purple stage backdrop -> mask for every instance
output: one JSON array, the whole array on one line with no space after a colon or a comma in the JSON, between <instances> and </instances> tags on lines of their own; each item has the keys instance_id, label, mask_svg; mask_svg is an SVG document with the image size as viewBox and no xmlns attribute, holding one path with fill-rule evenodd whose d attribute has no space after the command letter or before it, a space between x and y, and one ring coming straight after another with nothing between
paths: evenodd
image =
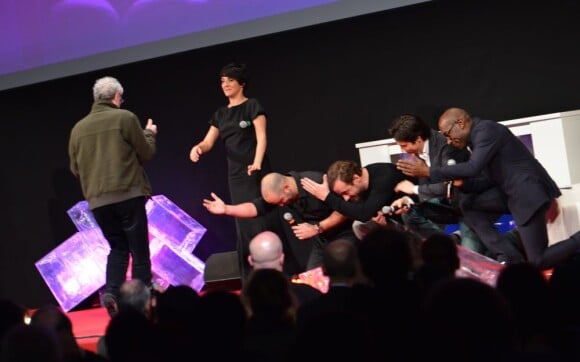
<instances>
[{"instance_id":1,"label":"purple stage backdrop","mask_svg":"<svg viewBox=\"0 0 580 362\"><path fill-rule=\"evenodd\" d=\"M421 2L416 0L390 0L386 1L364 0L25 0L0 0L0 90L22 85L88 71L212 45L319 23ZM72 59L81 61L71 64ZM128 51L118 53L121 48Z\"/></svg>"}]
</instances>

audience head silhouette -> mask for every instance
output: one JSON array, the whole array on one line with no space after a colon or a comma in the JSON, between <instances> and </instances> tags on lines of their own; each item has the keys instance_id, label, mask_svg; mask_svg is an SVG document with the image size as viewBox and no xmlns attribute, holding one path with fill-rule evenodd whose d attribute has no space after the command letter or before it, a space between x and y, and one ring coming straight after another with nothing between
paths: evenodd
<instances>
[{"instance_id":1,"label":"audience head silhouette","mask_svg":"<svg viewBox=\"0 0 580 362\"><path fill-rule=\"evenodd\" d=\"M368 278L371 283L378 287L382 287L387 286L394 282L398 283L409 280L409 275L413 268L413 260L410 245L410 240L406 232L392 228L377 228L365 236L359 245L359 256L364 275Z\"/></svg>"},{"instance_id":2,"label":"audience head silhouette","mask_svg":"<svg viewBox=\"0 0 580 362\"><path fill-rule=\"evenodd\" d=\"M281 271L283 271L284 257L282 241L277 234L271 231L264 231L259 233L250 241L249 248L250 253L248 256L248 263L255 269L271 268Z\"/></svg>"},{"instance_id":3,"label":"audience head silhouette","mask_svg":"<svg viewBox=\"0 0 580 362\"><path fill-rule=\"evenodd\" d=\"M469 278L451 278L434 285L423 301L419 329L421 336L422 349L419 354L425 353L424 358L441 359L447 361L488 361L507 360L515 350L514 319L508 304L501 294L493 287L478 280Z\"/></svg>"},{"instance_id":4,"label":"audience head silhouette","mask_svg":"<svg viewBox=\"0 0 580 362\"><path fill-rule=\"evenodd\" d=\"M351 285L361 276L361 269L356 246L351 242L347 240L338 239L331 242L324 248L323 255L323 262L322 267L324 274L330 278L330 283L343 283Z\"/></svg>"},{"instance_id":5,"label":"audience head silhouette","mask_svg":"<svg viewBox=\"0 0 580 362\"><path fill-rule=\"evenodd\" d=\"M460 265L460 261L456 244L453 238L446 234L440 233L436 233L429 236L421 245L421 257L424 263L433 267L449 276L454 276Z\"/></svg>"},{"instance_id":6,"label":"audience head silhouette","mask_svg":"<svg viewBox=\"0 0 580 362\"><path fill-rule=\"evenodd\" d=\"M149 317L151 316L152 301L151 296L151 290L144 282L139 279L134 279L123 282L119 290L119 295L118 306L119 310L130 308L137 310Z\"/></svg>"}]
</instances>

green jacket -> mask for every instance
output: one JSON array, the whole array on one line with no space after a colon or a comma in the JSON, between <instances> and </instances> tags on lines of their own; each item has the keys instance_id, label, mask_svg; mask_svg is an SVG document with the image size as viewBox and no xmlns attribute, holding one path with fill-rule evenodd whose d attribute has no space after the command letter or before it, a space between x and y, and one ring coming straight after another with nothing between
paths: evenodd
<instances>
[{"instance_id":1,"label":"green jacket","mask_svg":"<svg viewBox=\"0 0 580 362\"><path fill-rule=\"evenodd\" d=\"M85 199L88 201L90 209L126 200L134 197L151 195L151 186L142 164L152 158L155 153L155 135L148 130L143 130L136 115L127 110L117 108L114 104L107 101L98 101L93 104L90 113L75 124L70 134L69 145L70 169L79 179Z\"/></svg>"}]
</instances>

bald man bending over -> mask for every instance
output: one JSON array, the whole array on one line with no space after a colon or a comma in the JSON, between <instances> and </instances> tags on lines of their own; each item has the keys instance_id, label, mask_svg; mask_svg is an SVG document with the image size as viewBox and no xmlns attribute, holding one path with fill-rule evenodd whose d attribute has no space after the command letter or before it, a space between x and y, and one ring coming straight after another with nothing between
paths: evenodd
<instances>
[{"instance_id":1,"label":"bald man bending over","mask_svg":"<svg viewBox=\"0 0 580 362\"><path fill-rule=\"evenodd\" d=\"M273 172L264 176L261 182L261 197L248 202L233 205L227 204L213 192L211 195L212 199L204 199L203 204L209 212L219 215L226 215L241 218L250 218L265 215L275 210L279 213L277 219L279 225L268 225L268 230L275 230L281 228L289 250L294 254L299 267L291 273L298 273L318 267L322 264L322 252L324 247L328 242L341 238L355 243L357 240L352 230L352 220L347 218L304 190L300 182L300 178L307 177L321 182L323 176L322 172L310 171L296 172L292 171L287 174ZM282 219L285 214L289 215L291 219Z\"/></svg>"}]
</instances>

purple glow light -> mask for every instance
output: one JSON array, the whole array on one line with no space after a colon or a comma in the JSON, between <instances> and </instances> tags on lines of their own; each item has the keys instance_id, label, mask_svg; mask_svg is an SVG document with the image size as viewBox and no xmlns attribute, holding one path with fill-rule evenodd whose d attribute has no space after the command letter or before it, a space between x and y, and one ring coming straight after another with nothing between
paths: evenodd
<instances>
[{"instance_id":1,"label":"purple glow light","mask_svg":"<svg viewBox=\"0 0 580 362\"><path fill-rule=\"evenodd\" d=\"M105 271L107 259L110 248L91 212L86 201L80 201L68 210L67 213L79 231L38 261L35 265L63 310L69 311L105 284ZM153 280L164 287L171 285L189 285L199 292L204 286L203 273L206 265L192 253L205 233L206 229L163 195L156 195L147 201L146 206L148 220Z\"/></svg>"},{"instance_id":2,"label":"purple glow light","mask_svg":"<svg viewBox=\"0 0 580 362\"><path fill-rule=\"evenodd\" d=\"M105 272L107 256L110 249L99 228L76 233L34 264L57 301L64 311L69 311L105 284Z\"/></svg>"},{"instance_id":3,"label":"purple glow light","mask_svg":"<svg viewBox=\"0 0 580 362\"><path fill-rule=\"evenodd\" d=\"M6 74L111 51L206 30L335 2L338 0L231 0L225 1L209 0L1 0L0 6L0 75ZM196 47L193 43L190 49Z\"/></svg>"}]
</instances>

